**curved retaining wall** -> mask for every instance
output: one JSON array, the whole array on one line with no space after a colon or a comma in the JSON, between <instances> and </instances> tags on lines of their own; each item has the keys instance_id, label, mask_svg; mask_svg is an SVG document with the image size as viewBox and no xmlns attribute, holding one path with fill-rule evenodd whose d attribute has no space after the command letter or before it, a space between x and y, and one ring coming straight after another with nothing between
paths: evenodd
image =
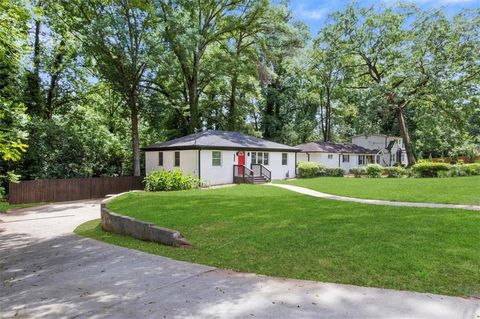
<instances>
[{"instance_id":1,"label":"curved retaining wall","mask_svg":"<svg viewBox=\"0 0 480 319\"><path fill-rule=\"evenodd\" d=\"M141 221L134 218L118 214L113 212L106 207L106 204L112 199L126 193L122 193L101 201L101 224L103 229L107 231L123 235L127 235L141 240L159 243L161 244L180 247L190 247L191 245L179 231L169 229L157 226L153 224Z\"/></svg>"}]
</instances>

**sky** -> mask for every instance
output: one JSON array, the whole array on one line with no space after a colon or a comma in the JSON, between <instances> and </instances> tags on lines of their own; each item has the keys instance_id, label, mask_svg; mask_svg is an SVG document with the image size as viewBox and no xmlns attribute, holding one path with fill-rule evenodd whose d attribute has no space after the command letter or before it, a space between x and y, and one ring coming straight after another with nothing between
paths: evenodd
<instances>
[{"instance_id":1,"label":"sky","mask_svg":"<svg viewBox=\"0 0 480 319\"><path fill-rule=\"evenodd\" d=\"M295 20L299 20L304 22L309 26L311 33L315 36L323 24L330 13L340 10L350 3L351 3L351 0L335 0L331 1L321 0L290 0L290 6L293 11L293 16ZM410 1L424 10L442 8L449 14L454 14L463 9L480 8L480 0L420 0L418 1ZM362 6L369 7L373 5L384 5L386 6L395 4L396 0L366 0L357 2Z\"/></svg>"}]
</instances>

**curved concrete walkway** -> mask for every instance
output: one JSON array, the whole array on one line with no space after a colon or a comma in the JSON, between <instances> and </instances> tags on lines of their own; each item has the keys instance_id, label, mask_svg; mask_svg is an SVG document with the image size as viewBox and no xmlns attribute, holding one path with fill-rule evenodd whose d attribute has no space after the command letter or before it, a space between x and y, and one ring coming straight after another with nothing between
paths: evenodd
<instances>
[{"instance_id":1,"label":"curved concrete walkway","mask_svg":"<svg viewBox=\"0 0 480 319\"><path fill-rule=\"evenodd\" d=\"M86 201L31 208L0 216L0 318L345 318L397 318L473 319L480 318L480 300L402 291L277 278L234 272L201 265L178 261L104 243L74 235L72 231L79 224L99 217L99 203L95 201Z\"/></svg>"},{"instance_id":2,"label":"curved concrete walkway","mask_svg":"<svg viewBox=\"0 0 480 319\"><path fill-rule=\"evenodd\" d=\"M441 208L462 209L469 210L480 211L480 206L472 205L447 204L433 203L404 202L396 201L378 200L364 199L349 197L334 195L321 192L298 186L291 185L285 184L277 184L269 183L264 185L266 185L278 187L290 190L299 193L315 197L333 200L359 203L376 205L393 206L414 207L425 208Z\"/></svg>"}]
</instances>

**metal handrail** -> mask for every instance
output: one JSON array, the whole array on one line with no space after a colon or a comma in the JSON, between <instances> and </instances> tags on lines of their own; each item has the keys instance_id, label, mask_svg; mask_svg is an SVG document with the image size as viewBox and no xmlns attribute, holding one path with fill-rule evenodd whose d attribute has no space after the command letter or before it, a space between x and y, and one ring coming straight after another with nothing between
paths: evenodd
<instances>
[{"instance_id":1,"label":"metal handrail","mask_svg":"<svg viewBox=\"0 0 480 319\"><path fill-rule=\"evenodd\" d=\"M254 179L254 172L248 168L244 165L233 165L233 177L240 177L242 178L244 183L247 181L245 180L250 180L251 183L253 183Z\"/></svg>"},{"instance_id":2,"label":"metal handrail","mask_svg":"<svg viewBox=\"0 0 480 319\"><path fill-rule=\"evenodd\" d=\"M258 166L259 170L258 171L259 175L264 177L269 181L271 181L271 171L264 166L265 165L259 164L251 164L252 169L254 172L258 170L254 168L257 168Z\"/></svg>"}]
</instances>

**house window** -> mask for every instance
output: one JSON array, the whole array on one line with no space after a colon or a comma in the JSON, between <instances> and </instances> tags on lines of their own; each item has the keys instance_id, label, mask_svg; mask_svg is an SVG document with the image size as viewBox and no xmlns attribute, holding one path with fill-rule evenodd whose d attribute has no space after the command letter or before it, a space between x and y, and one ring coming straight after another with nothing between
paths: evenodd
<instances>
[{"instance_id":1,"label":"house window","mask_svg":"<svg viewBox=\"0 0 480 319\"><path fill-rule=\"evenodd\" d=\"M258 164L269 165L269 153L263 152L252 152L252 164Z\"/></svg>"},{"instance_id":2,"label":"house window","mask_svg":"<svg viewBox=\"0 0 480 319\"><path fill-rule=\"evenodd\" d=\"M163 152L159 152L158 155L158 166L163 166Z\"/></svg>"},{"instance_id":3,"label":"house window","mask_svg":"<svg viewBox=\"0 0 480 319\"><path fill-rule=\"evenodd\" d=\"M365 155L358 155L358 165L364 165L365 163Z\"/></svg>"},{"instance_id":4,"label":"house window","mask_svg":"<svg viewBox=\"0 0 480 319\"><path fill-rule=\"evenodd\" d=\"M179 167L180 165L180 152L178 151L177 150L174 154L174 165L175 167Z\"/></svg>"},{"instance_id":5,"label":"house window","mask_svg":"<svg viewBox=\"0 0 480 319\"><path fill-rule=\"evenodd\" d=\"M402 164L405 160L405 154L403 153L401 153L401 162Z\"/></svg>"},{"instance_id":6,"label":"house window","mask_svg":"<svg viewBox=\"0 0 480 319\"><path fill-rule=\"evenodd\" d=\"M376 163L379 164L380 164L380 159L381 161L380 155L376 155Z\"/></svg>"},{"instance_id":7,"label":"house window","mask_svg":"<svg viewBox=\"0 0 480 319\"><path fill-rule=\"evenodd\" d=\"M288 153L282 153L282 165L288 165Z\"/></svg>"},{"instance_id":8,"label":"house window","mask_svg":"<svg viewBox=\"0 0 480 319\"><path fill-rule=\"evenodd\" d=\"M219 151L212 151L212 166L220 166L222 165L221 156L221 152Z\"/></svg>"},{"instance_id":9,"label":"house window","mask_svg":"<svg viewBox=\"0 0 480 319\"><path fill-rule=\"evenodd\" d=\"M396 154L391 154L391 163L395 163L396 161Z\"/></svg>"},{"instance_id":10,"label":"house window","mask_svg":"<svg viewBox=\"0 0 480 319\"><path fill-rule=\"evenodd\" d=\"M333 154L328 154L328 159L333 159Z\"/></svg>"},{"instance_id":11,"label":"house window","mask_svg":"<svg viewBox=\"0 0 480 319\"><path fill-rule=\"evenodd\" d=\"M349 161L349 155L342 155L342 162L345 163L349 163L350 159Z\"/></svg>"}]
</instances>

